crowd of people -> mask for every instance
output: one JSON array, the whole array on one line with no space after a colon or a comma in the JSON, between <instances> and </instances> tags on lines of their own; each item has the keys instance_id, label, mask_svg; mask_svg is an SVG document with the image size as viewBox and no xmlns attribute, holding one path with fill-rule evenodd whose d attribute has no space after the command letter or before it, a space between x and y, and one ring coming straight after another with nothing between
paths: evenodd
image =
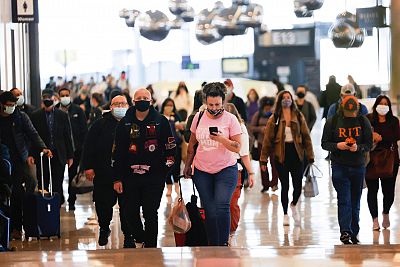
<instances>
[{"instance_id":1,"label":"crowd of people","mask_svg":"<svg viewBox=\"0 0 400 267\"><path fill-rule=\"evenodd\" d=\"M167 197L179 190L178 180L183 176L192 179L198 191L206 214L205 225L209 245L226 246L237 229L240 217L239 199L243 187L253 187L255 171L250 160L259 161L262 188L261 192L281 190L280 198L284 214L283 225L290 225L289 209L295 225L302 220L297 206L302 190L303 172L315 159L310 133L317 119L318 110L307 99L309 88L305 85L296 86L295 96L276 80L278 91L276 97L262 96L254 87L248 90L246 102L234 93L234 83L229 78L222 82L206 82L191 96L185 82L180 82L170 96L159 103L155 97L155 90L151 84L133 92L125 73L121 72L119 80L107 75L97 85L92 79L86 85L75 78L63 84L52 77L42 92L41 106L37 109L25 102L21 89L13 88L0 94L0 129L2 164L0 164L2 185L10 187L10 207L2 206L11 218L12 239L21 239L23 235L23 201L25 195L43 187L59 193L61 206L66 202L69 211L75 210L76 195L70 183L79 172L84 172L87 179L94 182L93 198L100 227L98 245L103 246L108 243L114 204L118 203L125 248L134 248L138 242L145 247L156 247L158 234L158 211L164 190ZM341 87L331 75L325 91L321 93L320 104L324 109L323 116L326 120L321 141L322 148L329 151L332 170L332 181L338 197L338 216L341 243L358 244L360 202L364 181L368 189L368 205L372 218L374 230L379 230L377 195L380 179L384 196L382 228L390 227L389 211L394 200L395 184L399 163L397 142L400 138L399 120L393 114L390 99L384 95L377 97L371 113L356 99L361 96L359 87L349 74L349 83ZM392 163L388 168L390 175L375 173L368 163L383 155ZM64 199L62 184L67 164L69 181L68 199ZM45 164L40 169L40 154L46 154L45 160L50 161L51 171ZM293 186L293 194L289 203L290 179ZM53 177L53 184L49 185L50 170ZM40 180L42 172L44 177L44 185Z\"/></svg>"}]
</instances>

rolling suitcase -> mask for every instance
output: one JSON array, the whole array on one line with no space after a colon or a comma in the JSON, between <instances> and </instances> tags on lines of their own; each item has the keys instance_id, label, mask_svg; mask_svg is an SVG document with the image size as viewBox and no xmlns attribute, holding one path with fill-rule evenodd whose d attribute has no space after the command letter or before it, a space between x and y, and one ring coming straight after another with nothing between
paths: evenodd
<instances>
[{"instance_id":1,"label":"rolling suitcase","mask_svg":"<svg viewBox=\"0 0 400 267\"><path fill-rule=\"evenodd\" d=\"M44 154L43 151L40 155L41 167L41 172L42 192L36 192L32 194L27 194L24 200L23 207L23 225L25 233L25 238L34 237L38 238L56 236L60 239L60 197L58 193L53 193L52 182L51 164L49 159L49 189L50 193L45 193L44 188L43 159Z\"/></svg>"}]
</instances>

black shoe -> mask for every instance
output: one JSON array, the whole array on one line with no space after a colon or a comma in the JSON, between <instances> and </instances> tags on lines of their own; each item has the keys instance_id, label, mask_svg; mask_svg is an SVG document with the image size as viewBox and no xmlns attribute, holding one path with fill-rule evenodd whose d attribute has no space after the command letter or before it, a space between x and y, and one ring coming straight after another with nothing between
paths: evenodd
<instances>
[{"instance_id":1,"label":"black shoe","mask_svg":"<svg viewBox=\"0 0 400 267\"><path fill-rule=\"evenodd\" d=\"M135 241L136 240L132 237L134 236L129 235L125 235L124 237L124 241L123 248L136 248Z\"/></svg>"},{"instance_id":2,"label":"black shoe","mask_svg":"<svg viewBox=\"0 0 400 267\"><path fill-rule=\"evenodd\" d=\"M99 246L103 246L107 245L108 241L108 237L109 237L111 232L110 229L100 229L99 238L98 242Z\"/></svg>"},{"instance_id":3,"label":"black shoe","mask_svg":"<svg viewBox=\"0 0 400 267\"><path fill-rule=\"evenodd\" d=\"M351 239L352 244L356 245L360 243L360 242L356 236L352 236Z\"/></svg>"},{"instance_id":4,"label":"black shoe","mask_svg":"<svg viewBox=\"0 0 400 267\"><path fill-rule=\"evenodd\" d=\"M350 234L346 232L343 232L340 237L340 241L344 244L353 244L350 242L351 238Z\"/></svg>"},{"instance_id":5,"label":"black shoe","mask_svg":"<svg viewBox=\"0 0 400 267\"><path fill-rule=\"evenodd\" d=\"M69 211L74 211L75 209L75 204L71 203L69 203Z\"/></svg>"},{"instance_id":6,"label":"black shoe","mask_svg":"<svg viewBox=\"0 0 400 267\"><path fill-rule=\"evenodd\" d=\"M267 192L268 190L268 188L267 187L263 187L261 191L261 193Z\"/></svg>"}]
</instances>

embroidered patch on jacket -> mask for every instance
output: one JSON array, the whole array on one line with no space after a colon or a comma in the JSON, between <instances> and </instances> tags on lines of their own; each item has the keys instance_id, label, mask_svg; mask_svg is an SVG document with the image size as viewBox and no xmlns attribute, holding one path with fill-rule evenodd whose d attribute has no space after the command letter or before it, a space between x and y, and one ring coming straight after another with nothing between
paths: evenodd
<instances>
[{"instance_id":1,"label":"embroidered patch on jacket","mask_svg":"<svg viewBox=\"0 0 400 267\"><path fill-rule=\"evenodd\" d=\"M132 169L134 174L144 174L149 172L150 168L150 166L146 165L131 165L131 169Z\"/></svg>"},{"instance_id":2,"label":"embroidered patch on jacket","mask_svg":"<svg viewBox=\"0 0 400 267\"><path fill-rule=\"evenodd\" d=\"M152 139L147 141L146 141L144 145L145 150L149 151L150 152L154 152L156 149L158 145L158 141L156 139Z\"/></svg>"},{"instance_id":3,"label":"embroidered patch on jacket","mask_svg":"<svg viewBox=\"0 0 400 267\"><path fill-rule=\"evenodd\" d=\"M146 128L146 138L156 138L156 126L153 124L149 125L147 125Z\"/></svg>"},{"instance_id":4,"label":"embroidered patch on jacket","mask_svg":"<svg viewBox=\"0 0 400 267\"><path fill-rule=\"evenodd\" d=\"M131 139L136 139L140 137L140 127L136 124L132 124L131 127L130 131L130 135Z\"/></svg>"},{"instance_id":5,"label":"embroidered patch on jacket","mask_svg":"<svg viewBox=\"0 0 400 267\"><path fill-rule=\"evenodd\" d=\"M171 167L173 164L174 166L175 161L175 157L173 156L169 156L167 157L166 158L166 166Z\"/></svg>"},{"instance_id":6,"label":"embroidered patch on jacket","mask_svg":"<svg viewBox=\"0 0 400 267\"><path fill-rule=\"evenodd\" d=\"M137 145L132 143L133 144L130 144L129 148L129 152L133 154L136 154L137 152Z\"/></svg>"},{"instance_id":7,"label":"embroidered patch on jacket","mask_svg":"<svg viewBox=\"0 0 400 267\"><path fill-rule=\"evenodd\" d=\"M177 145L174 143L170 144L165 144L166 150L170 150L174 149Z\"/></svg>"}]
</instances>

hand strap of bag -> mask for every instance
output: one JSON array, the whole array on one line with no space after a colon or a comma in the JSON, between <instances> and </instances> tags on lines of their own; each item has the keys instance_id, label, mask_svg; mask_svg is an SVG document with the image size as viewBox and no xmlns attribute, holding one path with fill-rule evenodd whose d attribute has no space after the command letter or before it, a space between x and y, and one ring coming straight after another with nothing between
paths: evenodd
<instances>
[{"instance_id":1,"label":"hand strap of bag","mask_svg":"<svg viewBox=\"0 0 400 267\"><path fill-rule=\"evenodd\" d=\"M318 177L322 177L323 175L322 171L313 163L309 163L311 164L308 164L304 171L303 176L308 177L306 176L310 173L312 176L316 177L318 176L315 176L315 172L314 168L315 169L319 172L320 176Z\"/></svg>"},{"instance_id":2,"label":"hand strap of bag","mask_svg":"<svg viewBox=\"0 0 400 267\"><path fill-rule=\"evenodd\" d=\"M201 111L199 114L198 119L196 123L196 130L200 122L200 120L204 114L204 111ZM198 145L198 141L194 146L194 153L196 153Z\"/></svg>"},{"instance_id":3,"label":"hand strap of bag","mask_svg":"<svg viewBox=\"0 0 400 267\"><path fill-rule=\"evenodd\" d=\"M180 176L178 177L179 191L180 194L179 197L180 202L183 198L182 189L181 182L180 181L183 176L182 177Z\"/></svg>"}]
</instances>

